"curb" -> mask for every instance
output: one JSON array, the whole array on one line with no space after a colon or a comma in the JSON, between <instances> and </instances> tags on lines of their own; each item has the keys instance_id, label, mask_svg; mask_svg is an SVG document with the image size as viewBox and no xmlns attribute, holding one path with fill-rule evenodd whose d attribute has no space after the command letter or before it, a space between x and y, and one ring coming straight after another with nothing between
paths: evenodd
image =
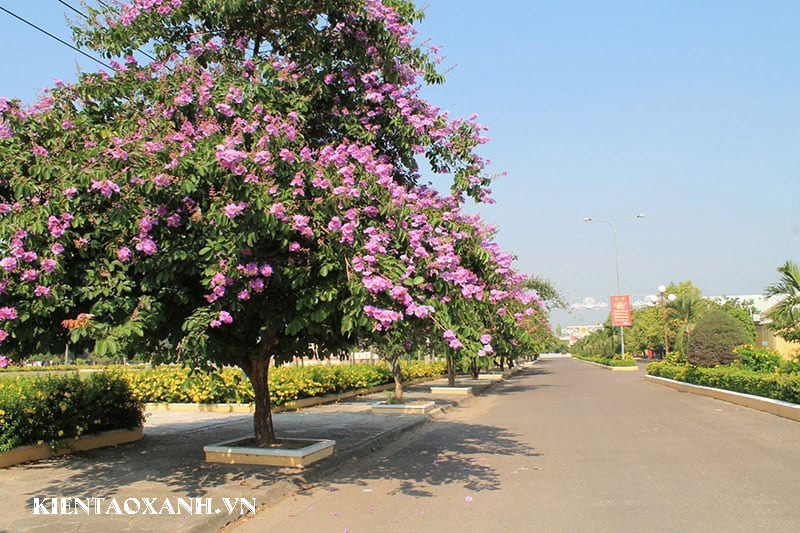
<instances>
[{"instance_id":1,"label":"curb","mask_svg":"<svg viewBox=\"0 0 800 533\"><path fill-rule=\"evenodd\" d=\"M683 392L687 392L720 400L796 421L800 421L800 404L754 395L693 384L656 376L646 375L643 379L650 382L660 384Z\"/></svg>"},{"instance_id":2,"label":"curb","mask_svg":"<svg viewBox=\"0 0 800 533\"><path fill-rule=\"evenodd\" d=\"M419 419L409 421L378 434L363 440L344 450L340 455L332 456L339 461L347 461L360 454L374 451L383 447L401 434L426 424L434 420L428 412ZM331 461L331 465L321 465L319 474L323 474L334 470L340 466L335 461Z\"/></svg>"}]
</instances>

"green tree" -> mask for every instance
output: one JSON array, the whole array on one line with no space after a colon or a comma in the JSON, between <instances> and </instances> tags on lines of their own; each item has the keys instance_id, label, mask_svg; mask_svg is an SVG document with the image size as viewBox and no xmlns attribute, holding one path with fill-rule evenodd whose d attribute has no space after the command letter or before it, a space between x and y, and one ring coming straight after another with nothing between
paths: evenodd
<instances>
[{"instance_id":1,"label":"green tree","mask_svg":"<svg viewBox=\"0 0 800 533\"><path fill-rule=\"evenodd\" d=\"M625 334L626 348L631 352L642 352L649 349L659 352L663 352L664 348L664 309L660 307L646 307L642 309L634 310L632 314L632 326L626 330Z\"/></svg>"},{"instance_id":2,"label":"green tree","mask_svg":"<svg viewBox=\"0 0 800 533\"><path fill-rule=\"evenodd\" d=\"M751 302L745 302L735 298L723 297L722 302L709 302L709 309L717 309L721 310L740 322L747 333L749 338L749 342L754 342L757 338L757 332L753 316L755 309Z\"/></svg>"},{"instance_id":3,"label":"green tree","mask_svg":"<svg viewBox=\"0 0 800 533\"><path fill-rule=\"evenodd\" d=\"M666 304L671 312L677 319L680 326L679 333L677 337L676 347L686 356L692 330L707 308L707 303L702 297L700 289L694 287L690 281L686 281L676 285L671 285L666 292L676 294L677 298L672 302Z\"/></svg>"},{"instance_id":4,"label":"green tree","mask_svg":"<svg viewBox=\"0 0 800 533\"><path fill-rule=\"evenodd\" d=\"M781 301L773 307L767 315L772 321L769 328L789 341L800 341L800 265L791 261L787 261L777 269L781 275L780 280L766 288L765 295L769 297L774 296L782 297Z\"/></svg>"},{"instance_id":5,"label":"green tree","mask_svg":"<svg viewBox=\"0 0 800 533\"><path fill-rule=\"evenodd\" d=\"M535 276L525 280L522 285L522 289L535 291L538 297L545 305L549 309L566 307L563 297L553 282L540 276Z\"/></svg>"},{"instance_id":6,"label":"green tree","mask_svg":"<svg viewBox=\"0 0 800 533\"><path fill-rule=\"evenodd\" d=\"M179 361L194 366L237 365L248 375L255 392L254 432L259 446L275 441L268 384L269 363L286 361L316 345L322 355L341 355L358 341L407 319L427 324L434 347L474 354L485 348L483 324L476 325L473 303L499 291L513 291L522 278L511 268L512 258L491 241L492 230L479 220L460 213L466 199L487 200L490 181L476 148L487 141L475 120L452 119L420 98L419 84L442 82L432 52L411 42L421 13L410 1L344 0L302 1L158 0L89 10L88 26L74 29L78 42L109 58L126 58L114 71L83 74L78 84L56 87L28 110L18 101L0 101L0 239L9 245L0 261L0 325L4 351L15 358L62 349L65 343L89 348L100 355L149 352L162 361ZM417 183L421 164L453 178L448 197ZM524 348L526 336L516 315L503 341ZM132 55L142 45L154 46L158 60L141 66ZM523 313L535 313L536 304L520 304ZM76 322L70 329L56 326L65 320Z\"/></svg>"},{"instance_id":7,"label":"green tree","mask_svg":"<svg viewBox=\"0 0 800 533\"><path fill-rule=\"evenodd\" d=\"M692 365L708 367L730 363L739 357L733 350L736 346L748 343L748 335L741 323L729 314L719 309L712 309L706 313L698 323L691 338L687 355L687 359Z\"/></svg>"},{"instance_id":8,"label":"green tree","mask_svg":"<svg viewBox=\"0 0 800 533\"><path fill-rule=\"evenodd\" d=\"M594 356L611 357L616 353L609 333L605 328L597 330L575 342L571 347L571 351L577 355L586 356Z\"/></svg>"}]
</instances>

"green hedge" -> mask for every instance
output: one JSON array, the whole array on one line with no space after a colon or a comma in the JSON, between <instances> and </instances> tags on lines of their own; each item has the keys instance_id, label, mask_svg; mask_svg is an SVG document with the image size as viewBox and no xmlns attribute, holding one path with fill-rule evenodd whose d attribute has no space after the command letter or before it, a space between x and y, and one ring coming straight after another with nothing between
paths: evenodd
<instances>
[{"instance_id":1,"label":"green hedge","mask_svg":"<svg viewBox=\"0 0 800 533\"><path fill-rule=\"evenodd\" d=\"M145 368L146 364L118 365L90 365L62 365L40 366L9 366L4 368L0 368L0 373L35 372L75 371L76 370L122 370L141 369Z\"/></svg>"},{"instance_id":2,"label":"green hedge","mask_svg":"<svg viewBox=\"0 0 800 533\"><path fill-rule=\"evenodd\" d=\"M127 380L117 373L97 372L82 380L76 375L54 375L11 378L0 381L0 451L6 451L19 446L47 443L54 447L68 445L68 440L79 436L108 430L140 427L143 422L143 405L135 397Z\"/></svg>"},{"instance_id":3,"label":"green hedge","mask_svg":"<svg viewBox=\"0 0 800 533\"><path fill-rule=\"evenodd\" d=\"M606 366L619 367L636 366L636 362L634 359L626 357L625 359L613 358L609 358L598 356L581 356L573 354L574 358L601 364Z\"/></svg>"},{"instance_id":4,"label":"green hedge","mask_svg":"<svg viewBox=\"0 0 800 533\"><path fill-rule=\"evenodd\" d=\"M709 368L696 367L689 365L680 365L663 362L652 362L647 367L648 374L698 385L728 390L796 403L800 403L800 375L794 374L757 372L749 369L734 366L721 366Z\"/></svg>"},{"instance_id":5,"label":"green hedge","mask_svg":"<svg viewBox=\"0 0 800 533\"><path fill-rule=\"evenodd\" d=\"M145 402L168 403L251 403L254 398L253 386L239 368L225 368L212 372L190 371L187 367L175 366L161 366L151 369L124 373L137 397ZM359 364L355 365L343 364L334 366L316 365L301 367L284 366L270 369L269 381L272 405L281 405L298 399L381 385L393 381L388 365ZM401 363L404 381L442 375L446 370L446 364L442 362L424 363Z\"/></svg>"}]
</instances>

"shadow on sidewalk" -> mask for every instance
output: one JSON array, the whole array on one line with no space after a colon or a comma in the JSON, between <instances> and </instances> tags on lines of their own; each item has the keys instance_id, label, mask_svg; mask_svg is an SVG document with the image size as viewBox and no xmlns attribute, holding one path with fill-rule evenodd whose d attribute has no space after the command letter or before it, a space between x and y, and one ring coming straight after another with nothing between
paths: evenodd
<instances>
[{"instance_id":1,"label":"shadow on sidewalk","mask_svg":"<svg viewBox=\"0 0 800 533\"><path fill-rule=\"evenodd\" d=\"M23 482L17 493L27 495L27 507L31 507L31 498L53 495L72 495L81 496L99 494L110 497L123 493L130 497L155 496L206 497L219 490L227 491L238 488L247 492L262 491L281 481L303 482L315 476L317 470L331 467L330 459L303 471L259 466L206 463L203 446L253 433L251 415L231 415L230 419L215 420L213 425L199 426L196 422L170 423L168 428L154 428L139 442L114 448L99 449L15 467L14 476ZM336 453L346 453L349 448L399 422L395 415L382 415L339 413L298 413L274 415L277 435L298 438L331 438L337 441L337 449L332 460L336 462ZM0 482L0 490L10 490L14 484L10 478L8 483Z\"/></svg>"},{"instance_id":2,"label":"shadow on sidewalk","mask_svg":"<svg viewBox=\"0 0 800 533\"><path fill-rule=\"evenodd\" d=\"M124 492L126 496L167 496L168 491L179 497L201 497L218 486L272 484L285 474L280 470L253 466L214 464L204 462L203 445L238 436L251 430L252 423L248 417L219 427L198 429L195 424L174 424L175 430L186 425L188 431L183 438L176 439L174 435L146 435L142 440L132 444L77 453L71 455L19 466L16 475L36 487L27 487L28 507L32 506L30 498L55 495L83 496L100 494L109 498ZM30 482L39 477L39 482Z\"/></svg>"}]
</instances>

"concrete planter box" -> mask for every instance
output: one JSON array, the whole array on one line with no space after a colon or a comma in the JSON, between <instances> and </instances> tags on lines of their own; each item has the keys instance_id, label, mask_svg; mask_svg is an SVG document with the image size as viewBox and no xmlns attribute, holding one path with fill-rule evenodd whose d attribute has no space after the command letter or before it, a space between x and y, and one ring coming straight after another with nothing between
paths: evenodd
<instances>
[{"instance_id":1,"label":"concrete planter box","mask_svg":"<svg viewBox=\"0 0 800 533\"><path fill-rule=\"evenodd\" d=\"M473 395L473 386L457 386L453 387L445 386L431 386L431 394L438 394L454 396L466 396Z\"/></svg>"},{"instance_id":2,"label":"concrete planter box","mask_svg":"<svg viewBox=\"0 0 800 533\"><path fill-rule=\"evenodd\" d=\"M299 441L307 441L307 446L293 449L283 449L277 448L273 449L243 446L236 445L254 437L250 436L226 441L203 447L207 462L216 462L230 464L240 464L263 465L302 468L314 462L333 454L336 441L325 439L307 439L293 438L284 440Z\"/></svg>"},{"instance_id":3,"label":"concrete planter box","mask_svg":"<svg viewBox=\"0 0 800 533\"><path fill-rule=\"evenodd\" d=\"M0 452L0 467L6 467L26 462L40 460L60 455L68 454L74 451L83 451L133 442L139 440L143 437L143 427L138 428L113 430L91 435L85 435L78 438L68 440L68 447L60 448L53 452L48 444L21 446L5 452Z\"/></svg>"},{"instance_id":4,"label":"concrete planter box","mask_svg":"<svg viewBox=\"0 0 800 533\"><path fill-rule=\"evenodd\" d=\"M458 380L456 384L459 386L468 386L473 388L473 392L481 392L487 389L492 386L494 382L489 381L485 380L479 380L466 379L462 380Z\"/></svg>"},{"instance_id":5,"label":"concrete planter box","mask_svg":"<svg viewBox=\"0 0 800 533\"><path fill-rule=\"evenodd\" d=\"M431 401L426 402L407 403L397 404L389 404L385 402L379 402L371 405L371 412L377 414L425 414L435 408L435 402Z\"/></svg>"},{"instance_id":6,"label":"concrete planter box","mask_svg":"<svg viewBox=\"0 0 800 533\"><path fill-rule=\"evenodd\" d=\"M480 380L493 381L500 381L504 379L505 379L503 374L500 374L491 373L487 374L480 374L478 379Z\"/></svg>"}]
</instances>

